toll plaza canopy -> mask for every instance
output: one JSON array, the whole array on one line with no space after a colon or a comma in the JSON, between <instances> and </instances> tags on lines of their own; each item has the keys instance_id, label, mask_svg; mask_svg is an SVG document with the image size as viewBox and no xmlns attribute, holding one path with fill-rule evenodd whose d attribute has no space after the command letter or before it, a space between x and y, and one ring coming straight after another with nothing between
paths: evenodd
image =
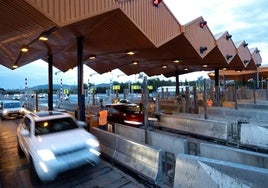
<instances>
[{"instance_id":1,"label":"toll plaza canopy","mask_svg":"<svg viewBox=\"0 0 268 188\"><path fill-rule=\"evenodd\" d=\"M77 66L77 37L83 37L83 63L101 74L118 68L128 75L143 72L150 76L162 74L168 77L195 71L220 69L235 70L256 70L261 64L261 58L257 47L252 51L245 41L233 42L231 34L226 31L216 34L212 34L205 19L201 16L182 26L167 7L164 2L148 0L71 0L67 1L61 0L0 0L1 27L0 32L1 43L0 58L0 64L11 69L25 65L39 59L47 61L48 57L53 57L53 66L64 72L69 69ZM134 53L129 56L128 52Z\"/></svg>"},{"instance_id":2,"label":"toll plaza canopy","mask_svg":"<svg viewBox=\"0 0 268 188\"><path fill-rule=\"evenodd\" d=\"M255 74L257 73L260 80L267 80L268 78L268 67L258 67L258 69L256 70L246 70L242 71L236 70L220 70L219 73L219 79L226 80L227 80L246 81L254 78ZM209 72L208 75L211 79L215 79L215 73L213 72Z\"/></svg>"}]
</instances>

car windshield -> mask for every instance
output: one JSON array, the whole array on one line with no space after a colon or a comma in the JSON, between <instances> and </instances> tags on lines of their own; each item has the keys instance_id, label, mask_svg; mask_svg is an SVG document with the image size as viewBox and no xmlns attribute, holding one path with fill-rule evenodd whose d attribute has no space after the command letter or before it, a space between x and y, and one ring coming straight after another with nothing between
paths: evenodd
<instances>
[{"instance_id":1,"label":"car windshield","mask_svg":"<svg viewBox=\"0 0 268 188\"><path fill-rule=\"evenodd\" d=\"M5 108L17 108L21 107L20 103L18 102L19 103L13 102L9 102L11 103L4 103L3 106Z\"/></svg>"},{"instance_id":2,"label":"car windshield","mask_svg":"<svg viewBox=\"0 0 268 188\"><path fill-rule=\"evenodd\" d=\"M52 133L64 131L78 128L77 124L74 122L72 118L63 118L59 119L56 119L44 121L40 121L36 122L35 129L35 135L40 135Z\"/></svg>"}]
</instances>

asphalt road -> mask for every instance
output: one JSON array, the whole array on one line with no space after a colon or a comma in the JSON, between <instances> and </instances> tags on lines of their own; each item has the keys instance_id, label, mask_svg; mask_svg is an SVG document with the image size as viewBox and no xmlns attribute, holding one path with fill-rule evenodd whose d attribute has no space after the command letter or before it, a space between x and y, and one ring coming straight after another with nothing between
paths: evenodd
<instances>
[{"instance_id":1,"label":"asphalt road","mask_svg":"<svg viewBox=\"0 0 268 188\"><path fill-rule=\"evenodd\" d=\"M20 158L17 153L17 149L16 130L18 125L21 120L20 119L16 120L0 120L0 184L0 188L24 188L41 187L52 188L56 187L61 188L75 187L78 188L82 187L93 188L118 188L116 187L128 188L147 187L134 179L133 177L126 174L115 166L106 161L102 159L98 165L93 167L89 165L84 166L64 173L59 175L55 181L37 185L33 185L30 180L28 163L25 157L24 158Z\"/></svg>"}]
</instances>

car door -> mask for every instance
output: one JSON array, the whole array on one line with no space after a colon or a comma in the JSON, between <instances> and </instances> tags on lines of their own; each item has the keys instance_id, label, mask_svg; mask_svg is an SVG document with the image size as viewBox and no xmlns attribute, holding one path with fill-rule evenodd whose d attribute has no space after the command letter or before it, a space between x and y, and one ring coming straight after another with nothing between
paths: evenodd
<instances>
[{"instance_id":1,"label":"car door","mask_svg":"<svg viewBox=\"0 0 268 188\"><path fill-rule=\"evenodd\" d=\"M33 132L31 124L32 124L31 119L30 119L27 117L25 117L22 122L20 126L20 132L19 137L20 135L20 141L21 147L25 153L26 156L29 157L29 153L31 148L31 139ZM28 135L25 135L25 133L28 133Z\"/></svg>"}]
</instances>

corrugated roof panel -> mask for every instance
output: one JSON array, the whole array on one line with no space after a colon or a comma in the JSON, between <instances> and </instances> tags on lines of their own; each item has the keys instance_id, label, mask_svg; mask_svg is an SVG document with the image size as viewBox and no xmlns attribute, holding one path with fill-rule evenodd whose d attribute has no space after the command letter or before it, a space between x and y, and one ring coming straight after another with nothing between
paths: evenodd
<instances>
[{"instance_id":1,"label":"corrugated roof panel","mask_svg":"<svg viewBox=\"0 0 268 188\"><path fill-rule=\"evenodd\" d=\"M118 2L114 0L27 0L28 2L34 6L40 11L50 18L59 25L62 26L79 21L104 12L107 11L118 8Z\"/></svg>"},{"instance_id":2,"label":"corrugated roof panel","mask_svg":"<svg viewBox=\"0 0 268 188\"><path fill-rule=\"evenodd\" d=\"M201 22L206 21L201 17L200 17L184 25L185 30L184 33L184 34L189 41L195 49L198 54L203 58L214 48L216 44L215 39L207 25L207 23L205 23L201 28Z\"/></svg>"},{"instance_id":3,"label":"corrugated roof panel","mask_svg":"<svg viewBox=\"0 0 268 188\"><path fill-rule=\"evenodd\" d=\"M175 18L168 9L166 5L162 3L157 7L153 6L152 0L133 0L131 1L127 1L124 3L120 4L120 7L129 17L155 45L158 47L162 45L166 42L175 37L181 34L181 30L179 22Z\"/></svg>"}]
</instances>

